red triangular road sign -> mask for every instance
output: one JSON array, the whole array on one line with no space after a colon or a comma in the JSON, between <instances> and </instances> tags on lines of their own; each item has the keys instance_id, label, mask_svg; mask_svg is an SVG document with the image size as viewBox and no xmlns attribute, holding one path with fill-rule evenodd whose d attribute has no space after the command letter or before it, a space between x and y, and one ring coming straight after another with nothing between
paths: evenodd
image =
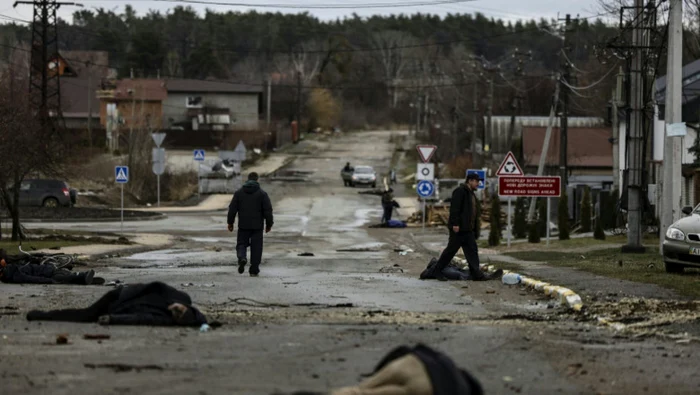
<instances>
[{"instance_id":1,"label":"red triangular road sign","mask_svg":"<svg viewBox=\"0 0 700 395\"><path fill-rule=\"evenodd\" d=\"M433 145L417 145L416 147L419 154L419 155L424 163L428 163L434 154L437 148L437 146Z\"/></svg>"},{"instance_id":2,"label":"red triangular road sign","mask_svg":"<svg viewBox=\"0 0 700 395\"><path fill-rule=\"evenodd\" d=\"M519 165L512 152L508 152L508 153L497 171L496 176L524 176L524 173Z\"/></svg>"}]
</instances>

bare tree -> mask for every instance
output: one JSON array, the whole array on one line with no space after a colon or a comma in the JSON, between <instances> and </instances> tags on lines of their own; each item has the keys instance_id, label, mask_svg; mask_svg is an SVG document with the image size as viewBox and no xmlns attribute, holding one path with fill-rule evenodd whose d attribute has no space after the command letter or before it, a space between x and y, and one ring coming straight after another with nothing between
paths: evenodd
<instances>
[{"instance_id":1,"label":"bare tree","mask_svg":"<svg viewBox=\"0 0 700 395\"><path fill-rule=\"evenodd\" d=\"M22 182L30 175L59 175L67 156L64 151L70 144L63 140L53 119L41 119L31 106L27 89L29 85L26 74L19 71L13 64L0 75L0 151L5 155L0 162L0 199L12 219L12 240L17 241L23 237L20 221L19 193Z\"/></svg>"},{"instance_id":2,"label":"bare tree","mask_svg":"<svg viewBox=\"0 0 700 395\"><path fill-rule=\"evenodd\" d=\"M389 30L370 35L370 45L374 49L373 53L377 61L381 67L382 76L387 86L387 92L390 98L390 107L395 109L397 102L397 91L396 87L404 75L408 66L411 61L411 56L415 51L411 46L416 44L417 40L413 37L403 32Z\"/></svg>"}]
</instances>

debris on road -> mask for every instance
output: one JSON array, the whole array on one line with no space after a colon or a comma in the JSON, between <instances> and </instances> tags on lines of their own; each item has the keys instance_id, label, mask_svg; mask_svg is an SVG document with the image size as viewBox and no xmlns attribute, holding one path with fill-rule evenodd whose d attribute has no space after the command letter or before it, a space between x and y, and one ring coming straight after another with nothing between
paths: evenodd
<instances>
[{"instance_id":1,"label":"debris on road","mask_svg":"<svg viewBox=\"0 0 700 395\"><path fill-rule=\"evenodd\" d=\"M56 338L56 344L62 345L69 344L68 341L68 335L66 334L58 334Z\"/></svg>"},{"instance_id":2,"label":"debris on road","mask_svg":"<svg viewBox=\"0 0 700 395\"><path fill-rule=\"evenodd\" d=\"M302 252L304 253L299 253L298 256L303 257L311 257L316 256L312 253L308 252Z\"/></svg>"},{"instance_id":3,"label":"debris on road","mask_svg":"<svg viewBox=\"0 0 700 395\"><path fill-rule=\"evenodd\" d=\"M405 271L397 264L396 264L392 266L387 266L383 267L378 271L381 273L402 273Z\"/></svg>"},{"instance_id":4,"label":"debris on road","mask_svg":"<svg viewBox=\"0 0 700 395\"><path fill-rule=\"evenodd\" d=\"M109 363L101 364L85 363L83 366L87 368L94 369L101 368L110 369L114 371L119 373L124 372L129 372L133 370L137 372L144 370L157 370L161 371L165 369L158 365L135 365L120 363Z\"/></svg>"},{"instance_id":5,"label":"debris on road","mask_svg":"<svg viewBox=\"0 0 700 395\"><path fill-rule=\"evenodd\" d=\"M108 334L84 334L83 338L87 340L106 340L111 338L112 337Z\"/></svg>"}]
</instances>

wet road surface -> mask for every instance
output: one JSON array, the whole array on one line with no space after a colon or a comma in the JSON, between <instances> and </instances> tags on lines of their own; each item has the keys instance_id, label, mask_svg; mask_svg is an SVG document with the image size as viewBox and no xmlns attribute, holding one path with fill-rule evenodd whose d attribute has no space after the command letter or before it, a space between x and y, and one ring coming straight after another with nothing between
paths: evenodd
<instances>
[{"instance_id":1,"label":"wet road surface","mask_svg":"<svg viewBox=\"0 0 700 395\"><path fill-rule=\"evenodd\" d=\"M261 180L262 187L271 195L275 211L275 228L266 237L261 277L255 278L237 274L233 249L235 235L225 231L226 213L172 214L166 220L125 223L125 233L170 233L179 239L168 249L100 260L92 264L101 276L130 283L160 280L187 291L208 316L225 324L219 329L202 334L193 329L106 327L90 324L25 322L22 315L29 309L87 305L107 291L108 287L42 286L2 286L5 303L20 314L0 315L0 348L2 393L44 394L94 393L109 394L270 394L275 391L322 390L355 383L395 346L422 342L448 353L461 366L471 371L484 385L488 393L696 393L700 386L693 367L698 365L697 345L634 339L589 322L578 322L540 295L496 282L443 283L416 279L430 257L419 251L403 256L394 251L400 245L413 246L411 230L368 229L367 224L380 222L379 196L358 195L359 189L344 188L338 172L345 163L374 166L379 174L387 172L394 147L387 132L347 134L330 143L310 140L295 147L296 162L272 179ZM119 223L40 224L47 227L110 232L119 231ZM84 333L107 333L112 337L101 342L81 339ZM143 367L128 372L102 366L116 363ZM51 345L60 333L68 333L71 345ZM404 272L382 273L382 268L396 268ZM281 181L292 176L296 181Z\"/></svg>"}]
</instances>

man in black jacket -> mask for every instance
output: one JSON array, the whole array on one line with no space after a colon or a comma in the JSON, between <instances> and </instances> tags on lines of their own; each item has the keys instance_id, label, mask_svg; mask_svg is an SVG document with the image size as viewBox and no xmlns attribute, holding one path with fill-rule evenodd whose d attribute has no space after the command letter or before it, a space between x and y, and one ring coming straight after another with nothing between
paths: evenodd
<instances>
[{"instance_id":1,"label":"man in black jacket","mask_svg":"<svg viewBox=\"0 0 700 395\"><path fill-rule=\"evenodd\" d=\"M239 216L237 240L238 273L244 273L247 262L247 247L251 247L251 264L249 272L252 277L257 277L259 273L259 266L262 260L263 244L263 228L267 234L273 226L273 213L271 202L266 192L261 189L258 180L258 173L251 172L247 181L242 188L235 192L229 207L228 216L228 230L232 233L236 215Z\"/></svg>"},{"instance_id":2,"label":"man in black jacket","mask_svg":"<svg viewBox=\"0 0 700 395\"><path fill-rule=\"evenodd\" d=\"M449 231L449 239L447 247L443 251L437 263L433 268L432 276L437 279L443 281L447 280L442 271L451 261L461 247L468 262L471 279L478 281L492 278L480 269L477 243L475 237L475 233L478 215L476 197L474 192L478 187L480 179L478 174L469 174L465 184L459 186L454 190L452 195L448 225Z\"/></svg>"}]
</instances>

